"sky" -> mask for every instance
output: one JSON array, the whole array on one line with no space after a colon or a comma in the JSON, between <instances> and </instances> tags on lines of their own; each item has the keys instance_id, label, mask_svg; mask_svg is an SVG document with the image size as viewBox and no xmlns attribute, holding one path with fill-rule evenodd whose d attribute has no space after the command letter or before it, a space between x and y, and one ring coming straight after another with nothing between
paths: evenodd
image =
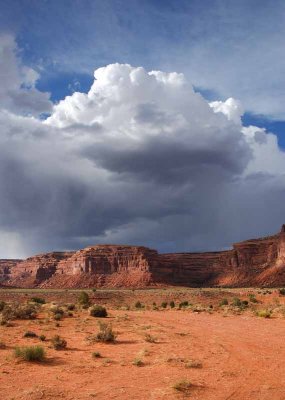
<instances>
[{"instance_id":1,"label":"sky","mask_svg":"<svg viewBox=\"0 0 285 400\"><path fill-rule=\"evenodd\" d=\"M0 258L25 257L46 251L76 249L98 243L138 244L157 249L161 252L210 251L230 248L232 243L249 238L269 235L278 231L285 219L285 41L285 1L253 0L187 0L91 0L0 0Z\"/></svg>"}]
</instances>

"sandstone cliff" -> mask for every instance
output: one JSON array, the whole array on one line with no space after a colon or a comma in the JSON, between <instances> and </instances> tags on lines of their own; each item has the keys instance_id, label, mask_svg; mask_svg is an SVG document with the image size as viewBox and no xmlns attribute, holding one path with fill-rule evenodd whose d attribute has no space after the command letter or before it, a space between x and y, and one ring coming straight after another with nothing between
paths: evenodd
<instances>
[{"instance_id":1,"label":"sandstone cliff","mask_svg":"<svg viewBox=\"0 0 285 400\"><path fill-rule=\"evenodd\" d=\"M38 255L23 261L15 260L0 260L0 279L4 284L22 287L71 288L96 287L142 287L158 285L211 286L285 286L285 226L283 226L280 233L270 237L249 240L234 244L231 250L219 252L158 254L157 251L140 246L110 245L96 245L74 252L55 252Z\"/></svg>"}]
</instances>

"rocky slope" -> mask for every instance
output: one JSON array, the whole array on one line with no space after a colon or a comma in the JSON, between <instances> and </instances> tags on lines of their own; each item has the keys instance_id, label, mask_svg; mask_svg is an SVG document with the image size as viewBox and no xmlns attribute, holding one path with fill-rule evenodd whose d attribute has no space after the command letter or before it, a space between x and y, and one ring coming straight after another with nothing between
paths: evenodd
<instances>
[{"instance_id":1,"label":"rocky slope","mask_svg":"<svg viewBox=\"0 0 285 400\"><path fill-rule=\"evenodd\" d=\"M228 251L201 253L182 253L160 254L156 251L140 246L112 245L97 245L74 252L55 252L38 255L23 261L15 260L0 260L0 281L6 285L22 287L67 288L100 287L142 287L158 285L211 286L280 286L285 285L285 226L283 225L281 232L273 236L259 239L254 239L234 244L232 249Z\"/></svg>"}]
</instances>

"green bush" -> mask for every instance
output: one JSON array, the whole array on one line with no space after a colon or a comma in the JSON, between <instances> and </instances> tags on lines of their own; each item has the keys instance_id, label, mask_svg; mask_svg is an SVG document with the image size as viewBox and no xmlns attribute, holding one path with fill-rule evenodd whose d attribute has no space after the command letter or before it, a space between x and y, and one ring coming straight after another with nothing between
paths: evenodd
<instances>
[{"instance_id":1,"label":"green bush","mask_svg":"<svg viewBox=\"0 0 285 400\"><path fill-rule=\"evenodd\" d=\"M2 312L6 304L4 301L0 301L0 312Z\"/></svg>"},{"instance_id":2,"label":"green bush","mask_svg":"<svg viewBox=\"0 0 285 400\"><path fill-rule=\"evenodd\" d=\"M38 335L34 332L30 331L26 331L23 336L25 338L36 338L37 336Z\"/></svg>"},{"instance_id":3,"label":"green bush","mask_svg":"<svg viewBox=\"0 0 285 400\"><path fill-rule=\"evenodd\" d=\"M236 307L240 307L242 306L242 302L241 301L238 297L234 297L232 303L232 305Z\"/></svg>"},{"instance_id":4,"label":"green bush","mask_svg":"<svg viewBox=\"0 0 285 400\"><path fill-rule=\"evenodd\" d=\"M111 325L106 324L101 322L99 322L99 331L96 335L94 340L98 342L111 343L115 342L116 336L116 335L113 330Z\"/></svg>"},{"instance_id":5,"label":"green bush","mask_svg":"<svg viewBox=\"0 0 285 400\"><path fill-rule=\"evenodd\" d=\"M82 291L79 295L78 299L78 303L83 306L89 306L90 304L90 299L88 293L84 291Z\"/></svg>"},{"instance_id":6,"label":"green bush","mask_svg":"<svg viewBox=\"0 0 285 400\"><path fill-rule=\"evenodd\" d=\"M45 299L38 297L32 297L31 300L32 302L40 304L44 304L46 303Z\"/></svg>"},{"instance_id":7,"label":"green bush","mask_svg":"<svg viewBox=\"0 0 285 400\"><path fill-rule=\"evenodd\" d=\"M138 300L135 304L135 308L140 309L144 307L142 303L139 301Z\"/></svg>"},{"instance_id":8,"label":"green bush","mask_svg":"<svg viewBox=\"0 0 285 400\"><path fill-rule=\"evenodd\" d=\"M162 302L161 305L162 308L166 308L168 304L167 302Z\"/></svg>"},{"instance_id":9,"label":"green bush","mask_svg":"<svg viewBox=\"0 0 285 400\"><path fill-rule=\"evenodd\" d=\"M258 301L255 296L255 294L251 294L253 293L249 294L249 298L250 302L254 303L258 303Z\"/></svg>"},{"instance_id":10,"label":"green bush","mask_svg":"<svg viewBox=\"0 0 285 400\"><path fill-rule=\"evenodd\" d=\"M175 302L174 301L170 301L170 303L169 304L171 308L175 308Z\"/></svg>"},{"instance_id":11,"label":"green bush","mask_svg":"<svg viewBox=\"0 0 285 400\"><path fill-rule=\"evenodd\" d=\"M104 318L107 317L107 312L106 308L100 305L95 305L90 308L90 315L94 317Z\"/></svg>"},{"instance_id":12,"label":"green bush","mask_svg":"<svg viewBox=\"0 0 285 400\"><path fill-rule=\"evenodd\" d=\"M184 308L189 306L189 302L188 301L184 301L179 304L179 309Z\"/></svg>"},{"instance_id":13,"label":"green bush","mask_svg":"<svg viewBox=\"0 0 285 400\"><path fill-rule=\"evenodd\" d=\"M228 300L229 299L225 298L221 300L219 304L220 307L230 304L228 302Z\"/></svg>"},{"instance_id":14,"label":"green bush","mask_svg":"<svg viewBox=\"0 0 285 400\"><path fill-rule=\"evenodd\" d=\"M54 313L54 318L53 316L54 320L58 321L62 319L63 317L64 316L60 313L56 313L55 315Z\"/></svg>"},{"instance_id":15,"label":"green bush","mask_svg":"<svg viewBox=\"0 0 285 400\"><path fill-rule=\"evenodd\" d=\"M36 361L40 362L45 360L45 351L43 347L39 346L29 346L25 347L16 347L14 350L14 356L21 359L25 361Z\"/></svg>"},{"instance_id":16,"label":"green bush","mask_svg":"<svg viewBox=\"0 0 285 400\"><path fill-rule=\"evenodd\" d=\"M55 350L62 350L66 348L67 346L67 341L58 335L55 335L51 340L52 345Z\"/></svg>"}]
</instances>

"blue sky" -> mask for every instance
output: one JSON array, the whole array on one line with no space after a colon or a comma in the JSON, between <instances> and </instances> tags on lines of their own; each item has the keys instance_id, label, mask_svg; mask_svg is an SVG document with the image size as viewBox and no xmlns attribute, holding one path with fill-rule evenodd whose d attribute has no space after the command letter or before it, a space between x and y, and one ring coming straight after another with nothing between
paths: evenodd
<instances>
[{"instance_id":1,"label":"blue sky","mask_svg":"<svg viewBox=\"0 0 285 400\"><path fill-rule=\"evenodd\" d=\"M284 222L285 208L285 2L280 0L86 0L0 0L0 257L20 256L57 249L73 249L96 243L118 243L141 244L164 251L217 250L227 248L235 241L275 233Z\"/></svg>"}]
</instances>

